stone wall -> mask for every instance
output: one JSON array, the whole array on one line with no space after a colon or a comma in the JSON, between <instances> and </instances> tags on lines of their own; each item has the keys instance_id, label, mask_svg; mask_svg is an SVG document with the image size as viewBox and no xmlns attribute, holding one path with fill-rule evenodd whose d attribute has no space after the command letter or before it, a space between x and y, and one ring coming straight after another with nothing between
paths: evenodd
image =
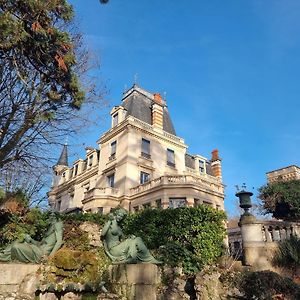
<instances>
[{"instance_id":1,"label":"stone wall","mask_svg":"<svg viewBox=\"0 0 300 300\"><path fill-rule=\"evenodd\" d=\"M0 300L5 299L23 299L21 300L30 299L34 299L34 294L36 290L39 281L37 272L40 266L35 264L20 264L14 263L8 264L4 263L0 263Z\"/></svg>"}]
</instances>

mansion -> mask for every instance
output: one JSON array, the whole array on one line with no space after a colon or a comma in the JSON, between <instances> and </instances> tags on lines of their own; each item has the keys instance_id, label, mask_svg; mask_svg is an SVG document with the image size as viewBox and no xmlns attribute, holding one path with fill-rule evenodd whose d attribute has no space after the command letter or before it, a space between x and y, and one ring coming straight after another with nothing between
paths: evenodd
<instances>
[{"instance_id":1,"label":"mansion","mask_svg":"<svg viewBox=\"0 0 300 300\"><path fill-rule=\"evenodd\" d=\"M70 167L68 163L67 145L65 145L57 164L53 167L54 177L51 189L48 193L49 203L53 209L63 212L71 212L79 209L85 212L91 212L108 213L114 207L121 206L130 211L136 211L147 207L172 208L183 206L196 206L200 204L210 205L217 209L224 210L224 187L222 180L221 160L217 150L212 151L212 157L208 159L201 155L192 155L187 152L188 147L182 138L177 136L165 101L158 93L153 94L135 85L123 94L122 103L111 110L111 128L101 136L97 142L99 148L95 149L90 147L86 148L86 157L75 161Z\"/></svg>"}]
</instances>

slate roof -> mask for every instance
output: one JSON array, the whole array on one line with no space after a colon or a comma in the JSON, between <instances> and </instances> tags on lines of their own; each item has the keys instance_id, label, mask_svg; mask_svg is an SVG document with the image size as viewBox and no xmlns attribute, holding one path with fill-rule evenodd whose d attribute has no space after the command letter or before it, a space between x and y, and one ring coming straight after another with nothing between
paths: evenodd
<instances>
[{"instance_id":1,"label":"slate roof","mask_svg":"<svg viewBox=\"0 0 300 300\"><path fill-rule=\"evenodd\" d=\"M195 169L195 161L194 156L193 156L189 154L185 154L185 166L190 168Z\"/></svg>"},{"instance_id":2,"label":"slate roof","mask_svg":"<svg viewBox=\"0 0 300 300\"><path fill-rule=\"evenodd\" d=\"M213 174L210 162L206 161L206 173L209 175L214 176L214 174Z\"/></svg>"},{"instance_id":3,"label":"slate roof","mask_svg":"<svg viewBox=\"0 0 300 300\"><path fill-rule=\"evenodd\" d=\"M155 103L153 95L146 91L134 85L130 90L126 92L121 105L126 109L126 117L130 115L148 124L152 125L152 105ZM171 134L176 135L176 133L168 111L167 106L163 103L163 130Z\"/></svg>"},{"instance_id":4,"label":"slate roof","mask_svg":"<svg viewBox=\"0 0 300 300\"><path fill-rule=\"evenodd\" d=\"M68 153L67 144L64 145L64 146L61 154L56 165L67 166L68 166Z\"/></svg>"}]
</instances>

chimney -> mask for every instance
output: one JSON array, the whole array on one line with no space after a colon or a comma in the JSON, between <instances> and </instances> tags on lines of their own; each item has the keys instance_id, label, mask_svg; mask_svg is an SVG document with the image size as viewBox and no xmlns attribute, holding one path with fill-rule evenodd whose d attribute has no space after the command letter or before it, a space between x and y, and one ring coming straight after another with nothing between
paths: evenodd
<instances>
[{"instance_id":1,"label":"chimney","mask_svg":"<svg viewBox=\"0 0 300 300\"><path fill-rule=\"evenodd\" d=\"M163 103L161 95L159 93L155 93L154 96L154 103L152 106L152 125L153 125L161 129L163 129Z\"/></svg>"},{"instance_id":2,"label":"chimney","mask_svg":"<svg viewBox=\"0 0 300 300\"><path fill-rule=\"evenodd\" d=\"M212 152L211 165L212 171L214 176L220 179L222 179L221 159L219 156L218 150L216 149L215 148Z\"/></svg>"}]
</instances>

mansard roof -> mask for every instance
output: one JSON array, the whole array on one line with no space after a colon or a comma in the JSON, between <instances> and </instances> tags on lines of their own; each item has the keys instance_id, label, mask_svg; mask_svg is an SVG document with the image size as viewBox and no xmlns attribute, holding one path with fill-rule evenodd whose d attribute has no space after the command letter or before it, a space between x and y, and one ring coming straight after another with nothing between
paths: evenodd
<instances>
[{"instance_id":1,"label":"mansard roof","mask_svg":"<svg viewBox=\"0 0 300 300\"><path fill-rule=\"evenodd\" d=\"M130 115L142 121L151 125L152 123L152 106L155 102L154 99L154 95L142 89L135 84L133 87L126 92L124 94L121 105L125 108L126 112L126 117ZM164 100L162 104L163 110L163 130L171 134L176 135L176 133L165 102Z\"/></svg>"}]
</instances>

